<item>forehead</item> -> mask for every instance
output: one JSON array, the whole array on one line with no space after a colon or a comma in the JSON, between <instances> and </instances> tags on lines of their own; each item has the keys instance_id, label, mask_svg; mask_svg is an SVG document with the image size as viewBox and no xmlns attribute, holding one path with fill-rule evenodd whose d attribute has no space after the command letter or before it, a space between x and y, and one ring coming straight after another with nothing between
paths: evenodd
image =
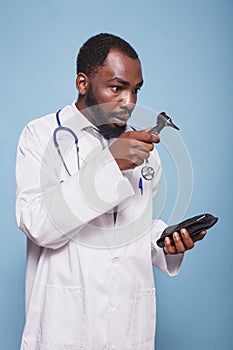
<instances>
[{"instance_id":1,"label":"forehead","mask_svg":"<svg viewBox=\"0 0 233 350\"><path fill-rule=\"evenodd\" d=\"M104 62L104 66L100 67L95 75L98 79L102 79L109 80L117 77L132 84L132 85L140 83L142 80L142 74L141 65L138 59L133 59L129 57L125 54L117 50L110 50L108 55Z\"/></svg>"}]
</instances>

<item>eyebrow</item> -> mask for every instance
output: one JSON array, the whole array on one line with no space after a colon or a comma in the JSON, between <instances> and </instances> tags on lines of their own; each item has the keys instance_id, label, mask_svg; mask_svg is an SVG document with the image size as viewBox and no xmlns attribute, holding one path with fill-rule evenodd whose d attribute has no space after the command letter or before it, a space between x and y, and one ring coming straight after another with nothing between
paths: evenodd
<instances>
[{"instance_id":1,"label":"eyebrow","mask_svg":"<svg viewBox=\"0 0 233 350\"><path fill-rule=\"evenodd\" d=\"M129 86L130 84L130 83L118 77L113 77L115 78L109 79L109 82L116 82L120 83L125 86ZM137 84L136 87L141 87L143 84L143 80Z\"/></svg>"}]
</instances>

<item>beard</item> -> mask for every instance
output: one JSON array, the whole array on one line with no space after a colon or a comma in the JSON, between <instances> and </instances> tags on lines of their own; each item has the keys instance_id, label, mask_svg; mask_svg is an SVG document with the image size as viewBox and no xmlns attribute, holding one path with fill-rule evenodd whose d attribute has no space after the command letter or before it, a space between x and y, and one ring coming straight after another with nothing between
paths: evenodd
<instances>
[{"instance_id":1,"label":"beard","mask_svg":"<svg viewBox=\"0 0 233 350\"><path fill-rule=\"evenodd\" d=\"M109 124L105 121L107 120L106 114L102 109L95 96L91 86L90 85L88 92L86 96L86 101L88 108L88 113L96 126L98 127L99 131L103 136L105 139L109 140L113 138L118 138L121 134L125 132L127 126L126 124L122 126L121 125L113 124Z\"/></svg>"}]
</instances>

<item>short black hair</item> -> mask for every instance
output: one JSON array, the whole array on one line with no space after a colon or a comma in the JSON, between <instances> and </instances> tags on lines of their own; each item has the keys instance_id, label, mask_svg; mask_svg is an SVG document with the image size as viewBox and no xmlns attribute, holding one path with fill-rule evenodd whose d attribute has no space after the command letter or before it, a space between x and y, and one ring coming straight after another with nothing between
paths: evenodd
<instances>
[{"instance_id":1,"label":"short black hair","mask_svg":"<svg viewBox=\"0 0 233 350\"><path fill-rule=\"evenodd\" d=\"M100 33L88 39L83 45L80 49L77 58L77 75L81 72L85 73L88 76L95 72L99 67L103 66L105 60L108 54L111 49L115 49L120 51L129 57L133 59L137 59L139 61L138 55L131 45L123 39L119 37L112 34L106 33Z\"/></svg>"}]
</instances>

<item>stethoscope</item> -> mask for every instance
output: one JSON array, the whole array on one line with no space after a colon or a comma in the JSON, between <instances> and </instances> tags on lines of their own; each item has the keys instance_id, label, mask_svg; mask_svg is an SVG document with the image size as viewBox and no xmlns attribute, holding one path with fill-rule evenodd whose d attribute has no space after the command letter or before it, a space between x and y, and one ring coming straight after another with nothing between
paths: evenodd
<instances>
[{"instance_id":1,"label":"stethoscope","mask_svg":"<svg viewBox=\"0 0 233 350\"><path fill-rule=\"evenodd\" d=\"M67 132L73 136L75 144L77 156L77 160L78 170L80 170L79 151L78 141L78 137L77 136L73 130L67 127L63 127L61 124L59 116L61 110L56 111L56 118L58 126L54 131L53 136L53 141L63 165L68 175L71 176L60 149L59 144L57 138L57 134L59 131L63 131ZM158 135L162 128L166 126L170 126L174 128L179 130L178 127L173 124L170 117L169 117L163 112L158 115L157 120L157 125L150 130L148 131L157 135ZM155 171L153 167L149 166L149 160L147 159L145 160L145 164L142 168L141 171L141 175L145 180L150 181L154 178L155 174ZM141 194L143 194L142 179L140 176L139 183L139 189L141 190Z\"/></svg>"},{"instance_id":2,"label":"stethoscope","mask_svg":"<svg viewBox=\"0 0 233 350\"><path fill-rule=\"evenodd\" d=\"M63 127L61 124L59 116L61 110L58 110L56 113L56 118L58 126L54 131L53 136L53 141L56 148L59 156L61 159L63 165L68 175L71 176L71 174L69 171L62 154L61 152L57 138L57 134L59 131L63 131L67 132L72 135L72 136L74 139L76 150L77 156L77 160L78 170L80 170L79 151L78 141L78 137L77 136L73 130L67 127Z\"/></svg>"}]
</instances>

